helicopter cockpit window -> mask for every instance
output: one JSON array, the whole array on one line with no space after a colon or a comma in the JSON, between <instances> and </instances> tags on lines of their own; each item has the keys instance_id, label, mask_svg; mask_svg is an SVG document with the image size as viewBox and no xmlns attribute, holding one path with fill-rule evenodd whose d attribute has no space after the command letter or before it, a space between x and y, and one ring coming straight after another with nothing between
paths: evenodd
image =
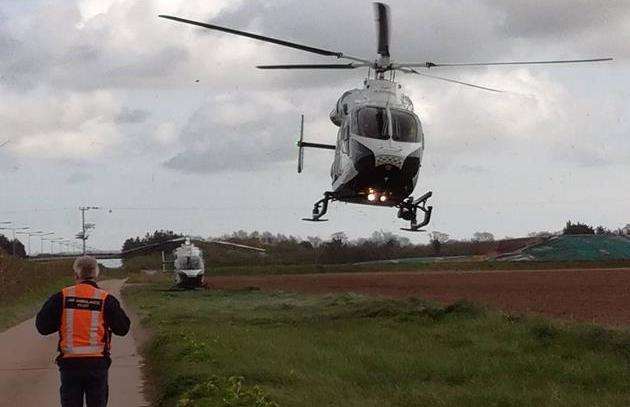
<instances>
[{"instance_id":1,"label":"helicopter cockpit window","mask_svg":"<svg viewBox=\"0 0 630 407\"><path fill-rule=\"evenodd\" d=\"M197 257L187 256L183 258L179 258L177 261L178 265L181 269L188 270L193 270L200 269L201 267L201 262L199 258Z\"/></svg>"},{"instance_id":2,"label":"helicopter cockpit window","mask_svg":"<svg viewBox=\"0 0 630 407\"><path fill-rule=\"evenodd\" d=\"M370 107L363 107L357 112L356 119L354 123L355 129L352 131L362 137L384 140L389 139L388 120L387 112L384 108Z\"/></svg>"},{"instance_id":3,"label":"helicopter cockpit window","mask_svg":"<svg viewBox=\"0 0 630 407\"><path fill-rule=\"evenodd\" d=\"M392 109L391 111L393 140L404 142L419 142L418 137L418 126L414 116L404 111Z\"/></svg>"}]
</instances>

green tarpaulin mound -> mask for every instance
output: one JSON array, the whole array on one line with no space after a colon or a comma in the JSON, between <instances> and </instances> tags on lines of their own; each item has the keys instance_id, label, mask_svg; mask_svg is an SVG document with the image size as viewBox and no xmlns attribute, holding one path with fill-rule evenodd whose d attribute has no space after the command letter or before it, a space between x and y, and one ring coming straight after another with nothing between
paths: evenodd
<instances>
[{"instance_id":1,"label":"green tarpaulin mound","mask_svg":"<svg viewBox=\"0 0 630 407\"><path fill-rule=\"evenodd\" d=\"M541 261L589 261L630 259L630 238L619 236L587 235L570 235L554 237L544 242L530 247L523 250L522 254L531 259Z\"/></svg>"}]
</instances>

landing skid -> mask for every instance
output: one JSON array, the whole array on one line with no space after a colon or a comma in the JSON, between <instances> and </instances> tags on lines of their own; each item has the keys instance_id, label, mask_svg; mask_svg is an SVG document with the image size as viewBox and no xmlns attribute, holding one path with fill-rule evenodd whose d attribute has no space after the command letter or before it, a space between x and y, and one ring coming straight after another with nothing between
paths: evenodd
<instances>
[{"instance_id":1,"label":"landing skid","mask_svg":"<svg viewBox=\"0 0 630 407\"><path fill-rule=\"evenodd\" d=\"M432 197L432 191L430 191L416 199L411 196L402 201L398 206L399 209L397 217L402 219L410 221L410 228L401 228L401 230L415 232L423 232L422 228L430 223L433 206L427 206L428 199ZM319 222L328 221L321 218L327 213L329 202L339 198L332 192L328 191L324 193L324 197L315 203L312 212L312 217L308 218L303 218L304 221ZM422 222L418 223L417 218L417 214L418 210L422 211L424 216Z\"/></svg>"},{"instance_id":2,"label":"landing skid","mask_svg":"<svg viewBox=\"0 0 630 407\"><path fill-rule=\"evenodd\" d=\"M401 230L416 232L423 232L422 227L428 225L430 221L433 208L432 206L426 206L428 200L432 195L432 191L429 191L414 201L413 196L411 196L402 201L399 206L398 217L399 218L410 221L410 228L401 228ZM424 214L423 222L417 223L417 212L419 208Z\"/></svg>"},{"instance_id":3,"label":"landing skid","mask_svg":"<svg viewBox=\"0 0 630 407\"><path fill-rule=\"evenodd\" d=\"M328 212L328 205L330 201L334 199L333 193L329 191L324 193L324 197L315 203L313 209L311 218L303 218L302 220L306 221L319 222L327 221L327 219L320 219Z\"/></svg>"}]
</instances>

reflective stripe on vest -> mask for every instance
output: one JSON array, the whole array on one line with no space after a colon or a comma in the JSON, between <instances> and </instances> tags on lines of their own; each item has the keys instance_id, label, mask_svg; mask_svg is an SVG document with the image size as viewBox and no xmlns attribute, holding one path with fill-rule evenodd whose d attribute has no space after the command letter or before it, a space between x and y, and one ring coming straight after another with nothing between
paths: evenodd
<instances>
[{"instance_id":1,"label":"reflective stripe on vest","mask_svg":"<svg viewBox=\"0 0 630 407\"><path fill-rule=\"evenodd\" d=\"M62 357L100 357L109 351L109 341L104 319L104 303L108 294L103 290L94 287L88 284L80 284L62 289L63 301L63 307L61 325L59 332L60 336L59 348Z\"/></svg>"}]
</instances>

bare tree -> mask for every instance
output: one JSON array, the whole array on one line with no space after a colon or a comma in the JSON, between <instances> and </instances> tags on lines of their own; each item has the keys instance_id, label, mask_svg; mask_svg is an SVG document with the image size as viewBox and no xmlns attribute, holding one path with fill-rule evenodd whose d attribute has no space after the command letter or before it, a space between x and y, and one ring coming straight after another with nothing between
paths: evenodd
<instances>
[{"instance_id":1,"label":"bare tree","mask_svg":"<svg viewBox=\"0 0 630 407\"><path fill-rule=\"evenodd\" d=\"M320 237L316 236L309 236L308 235L307 240L311 243L312 247L316 248L320 246L321 245L323 241Z\"/></svg>"},{"instance_id":2,"label":"bare tree","mask_svg":"<svg viewBox=\"0 0 630 407\"><path fill-rule=\"evenodd\" d=\"M431 231L433 232L429 233L429 238L435 254L439 254L443 245L449 240L449 235L445 233L437 231Z\"/></svg>"},{"instance_id":3,"label":"bare tree","mask_svg":"<svg viewBox=\"0 0 630 407\"><path fill-rule=\"evenodd\" d=\"M344 231L343 233L341 230L341 232L337 232L332 234L331 237L331 242L339 246L343 246L347 244L348 242L348 238Z\"/></svg>"},{"instance_id":4,"label":"bare tree","mask_svg":"<svg viewBox=\"0 0 630 407\"><path fill-rule=\"evenodd\" d=\"M472 240L476 242L486 242L495 241L494 236L492 233L488 232L475 232L473 236Z\"/></svg>"}]
</instances>

